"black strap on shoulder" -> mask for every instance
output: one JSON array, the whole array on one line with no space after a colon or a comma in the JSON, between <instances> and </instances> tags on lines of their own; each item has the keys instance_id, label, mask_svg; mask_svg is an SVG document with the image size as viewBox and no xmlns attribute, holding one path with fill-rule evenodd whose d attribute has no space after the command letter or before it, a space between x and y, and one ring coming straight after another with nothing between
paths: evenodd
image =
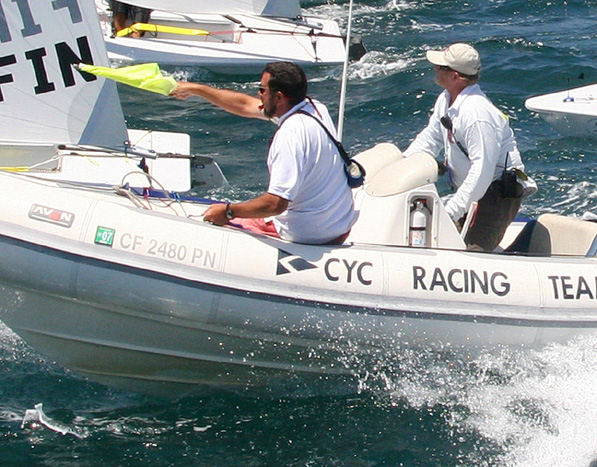
<instances>
[{"instance_id":1,"label":"black strap on shoulder","mask_svg":"<svg viewBox=\"0 0 597 467\"><path fill-rule=\"evenodd\" d=\"M440 122L448 132L449 136L453 139L457 146L465 155L469 160L470 158L468 152L464 146L456 139L453 130L453 126L451 118L447 114L440 118Z\"/></svg>"},{"instance_id":2,"label":"black strap on shoulder","mask_svg":"<svg viewBox=\"0 0 597 467\"><path fill-rule=\"evenodd\" d=\"M466 157L470 159L468 152L464 146L456 139L453 130L453 126L451 118L447 114L439 119L441 123L447 131L458 147L465 155ZM507 151L504 164L504 168L503 172L505 173L508 167L509 154Z\"/></svg>"},{"instance_id":3,"label":"black strap on shoulder","mask_svg":"<svg viewBox=\"0 0 597 467\"><path fill-rule=\"evenodd\" d=\"M336 139L322 122L318 118L311 114L303 110L297 110L283 121L282 124L289 118L293 115L298 114L306 115L314 119L321 126L337 148L346 166L350 166L351 162L352 162L349 157L348 154L340 142Z\"/></svg>"}]
</instances>

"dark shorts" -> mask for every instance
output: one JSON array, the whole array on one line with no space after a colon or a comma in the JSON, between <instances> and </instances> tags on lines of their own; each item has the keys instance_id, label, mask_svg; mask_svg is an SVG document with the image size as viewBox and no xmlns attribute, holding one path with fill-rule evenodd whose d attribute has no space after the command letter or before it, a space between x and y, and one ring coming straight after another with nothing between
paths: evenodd
<instances>
[{"instance_id":1,"label":"dark shorts","mask_svg":"<svg viewBox=\"0 0 597 467\"><path fill-rule=\"evenodd\" d=\"M512 198L504 198L502 195L502 187L501 180L497 180L492 183L485 194L478 202L478 206L474 221L470 226L465 237L465 242L468 249L481 249L487 251L492 251L498 246L508 226L514 219L520 207L522 201L522 197ZM463 218L460 222L465 222Z\"/></svg>"},{"instance_id":2,"label":"dark shorts","mask_svg":"<svg viewBox=\"0 0 597 467\"><path fill-rule=\"evenodd\" d=\"M141 22L142 23L146 23L149 21L151 10L143 8L112 0L110 2L110 6L113 15L122 14L126 15L133 23Z\"/></svg>"}]
</instances>

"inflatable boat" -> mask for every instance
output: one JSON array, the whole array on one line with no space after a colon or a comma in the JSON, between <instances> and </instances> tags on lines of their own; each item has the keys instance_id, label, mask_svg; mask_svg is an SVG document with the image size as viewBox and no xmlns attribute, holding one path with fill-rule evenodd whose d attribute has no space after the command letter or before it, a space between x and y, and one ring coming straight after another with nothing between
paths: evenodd
<instances>
[{"instance_id":1,"label":"inflatable boat","mask_svg":"<svg viewBox=\"0 0 597 467\"><path fill-rule=\"evenodd\" d=\"M10 77L2 81L0 154L6 167L0 173L0 319L33 347L68 368L95 380L133 390L175 393L204 385L242 388L267 386L273 379L351 377L362 356L394 353L403 346L425 349L461 349L468 354L496 346L539 346L597 332L597 224L552 214L512 224L500 248L491 253L467 251L463 239L467 226L459 232L445 211L436 187L437 163L424 153L405 158L393 144L382 143L356 156L368 173L364 185L352 191L359 217L344 245L305 245L253 234L232 225L221 227L202 222L202 214L213 201L186 196L192 169L189 157L132 147L107 150L128 140L114 84L79 73L70 64L83 54L97 64L108 62L92 0L77 0L67 3L35 2L35 17L42 27L24 41L20 39L24 3L2 2L12 39L0 45L4 56L14 56L13 64L3 67ZM43 118L44 109L54 109L55 119ZM21 161L19 168L5 163L14 159ZM43 60L26 60L47 55Z\"/></svg>"}]
</instances>

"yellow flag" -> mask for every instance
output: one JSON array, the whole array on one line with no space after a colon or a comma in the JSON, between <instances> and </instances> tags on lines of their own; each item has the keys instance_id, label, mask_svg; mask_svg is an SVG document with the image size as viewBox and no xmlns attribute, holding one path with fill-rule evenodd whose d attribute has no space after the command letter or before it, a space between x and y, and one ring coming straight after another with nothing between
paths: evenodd
<instances>
[{"instance_id":1,"label":"yellow flag","mask_svg":"<svg viewBox=\"0 0 597 467\"><path fill-rule=\"evenodd\" d=\"M117 68L113 68L82 64L77 65L79 70L99 76L101 76L126 84L130 86L157 93L167 96L176 88L177 84L173 77L163 76L157 63L149 63Z\"/></svg>"}]
</instances>

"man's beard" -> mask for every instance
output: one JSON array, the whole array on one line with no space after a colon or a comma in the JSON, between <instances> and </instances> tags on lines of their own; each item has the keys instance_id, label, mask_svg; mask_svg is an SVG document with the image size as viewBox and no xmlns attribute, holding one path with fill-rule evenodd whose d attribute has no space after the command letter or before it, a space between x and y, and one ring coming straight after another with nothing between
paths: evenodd
<instances>
[{"instance_id":1,"label":"man's beard","mask_svg":"<svg viewBox=\"0 0 597 467\"><path fill-rule=\"evenodd\" d=\"M262 110L263 108L263 114L268 118L273 118L275 114L276 109L274 104L270 102L269 106L263 104Z\"/></svg>"}]
</instances>

